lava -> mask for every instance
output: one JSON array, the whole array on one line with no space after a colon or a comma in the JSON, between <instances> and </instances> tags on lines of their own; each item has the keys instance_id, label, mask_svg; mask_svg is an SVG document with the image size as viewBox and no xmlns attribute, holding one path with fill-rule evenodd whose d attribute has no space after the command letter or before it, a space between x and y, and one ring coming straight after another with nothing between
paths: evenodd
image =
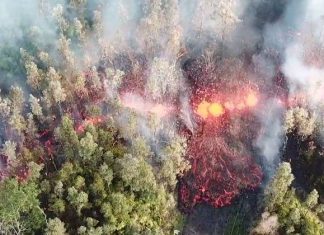
<instances>
[{"instance_id":1,"label":"lava","mask_svg":"<svg viewBox=\"0 0 324 235\"><path fill-rule=\"evenodd\" d=\"M225 114L225 110L232 111L236 110L241 111L247 108L251 108L255 107L258 103L258 98L255 92L251 92L241 99L240 98L239 101L237 97L233 98L233 100L229 99L226 99L223 104L220 102L209 102L205 100L202 100L198 105L196 111L197 114L204 119L208 118L209 117L219 117Z\"/></svg>"},{"instance_id":2,"label":"lava","mask_svg":"<svg viewBox=\"0 0 324 235\"><path fill-rule=\"evenodd\" d=\"M231 204L234 198L238 196L243 189L256 189L261 183L263 174L260 166L254 162L249 144L257 133L258 125L254 118L253 113L247 114L255 108L259 103L259 93L255 89L247 87L238 87L233 93L228 94L217 92L217 89L201 89L193 96L192 106L196 114L205 121L202 122L197 119L198 128L192 135L189 140L186 155L191 164L191 168L179 181L178 189L179 191L179 206L183 211L188 212L198 203L207 203L215 207L222 207ZM243 124L251 130L241 129ZM215 125L215 120L217 120L217 125Z\"/></svg>"},{"instance_id":3,"label":"lava","mask_svg":"<svg viewBox=\"0 0 324 235\"><path fill-rule=\"evenodd\" d=\"M214 117L218 117L224 114L225 112L225 110L222 104L216 102L210 103L206 101L204 101L200 103L197 108L197 114L203 118L205 119L206 118L210 115Z\"/></svg>"},{"instance_id":4,"label":"lava","mask_svg":"<svg viewBox=\"0 0 324 235\"><path fill-rule=\"evenodd\" d=\"M188 145L187 154L192 166L190 172L180 179L179 188L179 194L180 208L185 211L189 210L199 203L205 202L210 204L215 207L221 207L230 204L234 198L240 194L241 190L246 189L254 189L260 185L262 178L262 171L260 166L256 164L248 153L241 153L229 146L230 137L219 136L214 134L212 123L207 123L206 131L195 136L189 141Z\"/></svg>"},{"instance_id":5,"label":"lava","mask_svg":"<svg viewBox=\"0 0 324 235\"><path fill-rule=\"evenodd\" d=\"M211 104L205 101L204 101L202 102L198 105L197 112L197 114L201 116L203 118L207 118L209 114L209 112L208 108L210 105Z\"/></svg>"},{"instance_id":6,"label":"lava","mask_svg":"<svg viewBox=\"0 0 324 235\"><path fill-rule=\"evenodd\" d=\"M258 102L258 98L257 97L254 93L250 93L246 98L245 102L248 107L252 107L256 106Z\"/></svg>"},{"instance_id":7,"label":"lava","mask_svg":"<svg viewBox=\"0 0 324 235\"><path fill-rule=\"evenodd\" d=\"M225 111L222 105L218 103L213 103L208 107L208 111L212 116L217 117L218 117L224 114L225 112Z\"/></svg>"}]
</instances>

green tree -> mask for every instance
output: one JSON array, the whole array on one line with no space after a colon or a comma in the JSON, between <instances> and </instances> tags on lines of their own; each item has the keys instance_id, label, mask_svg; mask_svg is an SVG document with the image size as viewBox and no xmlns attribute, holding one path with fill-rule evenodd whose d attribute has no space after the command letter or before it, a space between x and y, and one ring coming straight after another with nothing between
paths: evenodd
<instances>
[{"instance_id":1,"label":"green tree","mask_svg":"<svg viewBox=\"0 0 324 235\"><path fill-rule=\"evenodd\" d=\"M289 163L283 162L279 167L276 174L268 186L265 191L265 200L269 211L273 211L276 206L282 204L284 201L284 197L286 194L288 190L290 185L294 179L294 177L292 173L291 172L291 168Z\"/></svg>"},{"instance_id":2,"label":"green tree","mask_svg":"<svg viewBox=\"0 0 324 235\"><path fill-rule=\"evenodd\" d=\"M289 163L284 162L279 167L276 174L268 186L265 191L265 203L266 211L265 213L274 218L274 216L278 218L280 228L287 234L292 234L319 235L324 233L324 223L318 215L316 209L321 207L318 204L318 193L315 189L308 195L305 201L302 201L291 184L294 178L291 172L291 168ZM254 232L258 231L262 228L261 224L265 222L264 218L258 227L253 230ZM257 234L268 234L266 233L254 233Z\"/></svg>"},{"instance_id":3,"label":"green tree","mask_svg":"<svg viewBox=\"0 0 324 235\"><path fill-rule=\"evenodd\" d=\"M19 183L16 179L7 179L0 184L0 225L2 230L7 234L20 234L31 233L40 229L43 227L46 221L45 215L43 211L40 207L40 201L38 200L38 196L40 192L38 186L35 182L31 181Z\"/></svg>"},{"instance_id":4,"label":"green tree","mask_svg":"<svg viewBox=\"0 0 324 235\"><path fill-rule=\"evenodd\" d=\"M45 229L45 234L48 235L64 235L66 234L66 230L64 226L64 224L60 219L56 218L52 219L49 219L46 230Z\"/></svg>"}]
</instances>

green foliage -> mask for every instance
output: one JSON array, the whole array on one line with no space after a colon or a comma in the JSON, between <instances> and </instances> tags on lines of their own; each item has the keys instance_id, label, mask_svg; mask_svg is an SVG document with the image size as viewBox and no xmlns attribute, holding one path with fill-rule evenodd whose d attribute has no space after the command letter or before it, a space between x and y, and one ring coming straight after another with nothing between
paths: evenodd
<instances>
[{"instance_id":1,"label":"green foliage","mask_svg":"<svg viewBox=\"0 0 324 235\"><path fill-rule=\"evenodd\" d=\"M78 214L81 215L81 209L85 207L87 205L88 201L88 194L82 191L79 191L74 188L75 187L71 187L67 189L68 194L67 199L70 204L71 205L75 208Z\"/></svg>"},{"instance_id":2,"label":"green foliage","mask_svg":"<svg viewBox=\"0 0 324 235\"><path fill-rule=\"evenodd\" d=\"M318 203L319 195L316 189L315 189L309 193L307 197L305 203L308 208L313 209Z\"/></svg>"},{"instance_id":3,"label":"green foliage","mask_svg":"<svg viewBox=\"0 0 324 235\"><path fill-rule=\"evenodd\" d=\"M66 234L66 230L64 226L64 224L60 219L56 218L52 219L49 219L45 233L47 235L64 235Z\"/></svg>"},{"instance_id":4,"label":"green foliage","mask_svg":"<svg viewBox=\"0 0 324 235\"><path fill-rule=\"evenodd\" d=\"M145 191L150 191L156 189L156 183L155 178L152 167L143 159L138 159L133 156L128 154L121 158L116 161L116 170L118 175L123 181L126 187L130 187L132 191L136 192Z\"/></svg>"},{"instance_id":5,"label":"green foliage","mask_svg":"<svg viewBox=\"0 0 324 235\"><path fill-rule=\"evenodd\" d=\"M83 137L80 141L79 155L83 160L84 161L91 161L92 159L92 157L91 157L95 152L98 146L94 141L94 139L92 135L88 132L87 131L85 137Z\"/></svg>"},{"instance_id":6,"label":"green foliage","mask_svg":"<svg viewBox=\"0 0 324 235\"><path fill-rule=\"evenodd\" d=\"M319 235L324 233L324 223L318 215L319 211L314 208L321 208L318 204L318 193L315 189L307 196L304 202L299 198L291 184L294 177L291 173L290 163L282 163L279 167L275 176L265 191L265 205L268 212L274 215L278 215L280 226L285 232L285 234L297 233L309 235Z\"/></svg>"},{"instance_id":7,"label":"green foliage","mask_svg":"<svg viewBox=\"0 0 324 235\"><path fill-rule=\"evenodd\" d=\"M61 126L56 130L56 134L63 146L63 149L65 154L68 159L72 159L72 158L77 156L78 152L77 153L77 148L79 144L79 140L76 132L74 129L73 123L71 119L67 116L64 116L62 122Z\"/></svg>"},{"instance_id":8,"label":"green foliage","mask_svg":"<svg viewBox=\"0 0 324 235\"><path fill-rule=\"evenodd\" d=\"M23 233L30 233L40 229L44 226L45 222L45 217L44 213L40 207L40 203L38 197L40 191L37 184L32 181L19 183L16 179L8 179L0 184L0 221L1 231L4 231L10 234L14 232L20 230L25 232Z\"/></svg>"},{"instance_id":9,"label":"green foliage","mask_svg":"<svg viewBox=\"0 0 324 235\"><path fill-rule=\"evenodd\" d=\"M173 190L167 190L157 177L160 173L160 168L155 169L149 162L149 148L144 141L128 149L136 155L128 153L124 145L118 141L119 137L110 133L117 133L116 128L110 123L97 127L91 125L85 128L86 131L78 136L73 128L73 123L69 117L63 117L60 127L56 130L57 140L63 145L63 155L70 156L60 169L44 179L42 184L44 189L43 195L49 203L50 211L65 224L66 228L69 233L91 234L136 233L170 234L176 228L181 216L177 210ZM182 152L174 151L170 146L166 152L172 156L172 151L180 157ZM175 174L179 171L175 169L167 174Z\"/></svg>"},{"instance_id":10,"label":"green foliage","mask_svg":"<svg viewBox=\"0 0 324 235\"><path fill-rule=\"evenodd\" d=\"M98 61L114 61L114 45L107 47L103 35L103 24L100 9L104 7L104 1L71 0L54 6L51 1L41 1L40 11L44 16L42 24L49 26L50 36L44 40L48 32L43 32L37 27L29 27L28 22L23 22L21 26L22 40L14 43L14 47L4 44L0 49L4 56L0 58L0 75L9 81L0 80L1 85L5 84L6 89L0 98L0 113L5 135L1 153L8 157L10 176L0 182L0 230L10 234L99 234L172 234L174 229L178 229L182 217L176 207L175 189L177 177L189 168L188 162L183 159L185 151L185 140L176 137L168 143L161 144L161 153L153 153L147 139L139 134L138 127L140 119L134 111L127 116L128 121L126 125L116 124L124 110L116 93L128 76L128 71L113 64L101 69ZM180 75L175 63L156 58L155 75L162 78L160 74L166 74L176 82L169 88L162 82L163 93L169 90L175 94ZM87 123L86 117L104 116L107 103L113 114L111 118L106 116L98 123ZM23 86L19 87L13 81L19 76ZM141 70L140 65L134 62L134 70ZM111 90L115 97L111 98L106 92ZM91 48L98 48L97 52L87 51ZM98 52L95 59L90 57ZM153 127L157 129L157 119ZM169 68L173 70L163 71Z\"/></svg>"},{"instance_id":11,"label":"green foliage","mask_svg":"<svg viewBox=\"0 0 324 235\"><path fill-rule=\"evenodd\" d=\"M185 141L183 138L176 138L171 141L171 144L165 147L162 152L161 157L162 164L161 165L161 170L159 175L160 179L165 185L165 186L171 188L169 189L173 189L176 185L177 181L176 177L178 176L182 176L183 173L190 169L190 166L188 161L187 161L183 158L185 151L186 146Z\"/></svg>"},{"instance_id":12,"label":"green foliage","mask_svg":"<svg viewBox=\"0 0 324 235\"><path fill-rule=\"evenodd\" d=\"M284 201L284 197L286 194L288 189L294 178L294 177L291 172L291 168L289 163L283 162L278 169L276 174L269 185L268 186L265 191L265 198L266 204L269 210L271 211L273 210L275 206L282 204Z\"/></svg>"}]
</instances>

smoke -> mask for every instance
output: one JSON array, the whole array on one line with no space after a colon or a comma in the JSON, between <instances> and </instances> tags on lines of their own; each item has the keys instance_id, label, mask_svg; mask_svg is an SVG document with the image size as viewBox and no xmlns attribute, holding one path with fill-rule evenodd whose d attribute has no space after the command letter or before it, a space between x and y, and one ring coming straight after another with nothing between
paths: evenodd
<instances>
[{"instance_id":1,"label":"smoke","mask_svg":"<svg viewBox=\"0 0 324 235\"><path fill-rule=\"evenodd\" d=\"M271 176L274 172L274 170L279 161L280 148L281 148L284 135L283 127L282 118L284 111L284 107L279 103L277 99L269 99L264 105L264 109L259 111L258 115L261 121L262 127L259 136L256 141L256 146L259 150L262 156L262 160L264 167L264 172L267 177Z\"/></svg>"},{"instance_id":2,"label":"smoke","mask_svg":"<svg viewBox=\"0 0 324 235\"><path fill-rule=\"evenodd\" d=\"M272 1L252 0L217 0L195 0L191 1L177 0L138 1L134 0L109 0L104 3L100 1L88 1L84 7L94 29L89 35L79 35L80 46L75 38L67 43L76 62L77 72L81 74L94 66L119 72L118 79L130 79L126 75L131 72L139 77L134 83L139 87L119 98L124 108L131 109L140 116L136 129L151 141L157 137L154 133L150 116L155 115L163 130L176 132L178 116L192 133L196 127L193 112L190 102L191 88L183 73L181 61L186 57L198 57L209 53L218 55L210 58L211 63L217 64L219 57L236 57L242 60L250 80L260 85L260 90L264 93L261 110L256 113L262 127L260 134L255 141L255 146L264 160L263 162L268 175L271 175L279 159L284 136L282 119L286 108L279 104L274 79L280 69L288 80L289 95L303 92L307 98L309 107L315 111L322 110L322 101L324 97L323 29L324 3L320 0L294 1L276 0ZM21 67L20 60L4 49L9 48L15 51L27 47L37 50L47 49L54 58L54 65L63 65L58 59L58 39L62 36L57 21L64 28L64 19L77 25L79 20L76 13L66 7L66 1L17 1L1 0L0 6L0 50L9 60L0 59L0 86L4 89L16 81L25 87L26 79L23 70L8 69L8 64L15 64L17 68ZM111 83L107 82L107 99L117 99L120 84L111 90ZM121 127L131 118L131 112L124 111L118 119ZM128 60L122 61L123 66L114 65L114 59L125 54ZM202 77L196 81L203 83L207 76L202 70ZM173 106L179 106L179 115L168 115L176 110ZM74 25L71 30L76 34L76 30ZM105 80L112 77L106 74ZM214 74L217 78L223 74ZM186 47L190 50L186 55ZM143 81L143 86L138 85Z\"/></svg>"},{"instance_id":3,"label":"smoke","mask_svg":"<svg viewBox=\"0 0 324 235\"><path fill-rule=\"evenodd\" d=\"M310 111L317 117L321 117L323 113L323 106L324 90L323 79L324 75L323 50L323 29L324 5L323 1L317 0L309 0L305 1L272 1L277 8L284 3L284 7L280 10L277 18L266 23L261 27L257 28L261 29L262 49L259 54L254 56L255 60L254 62L263 68L261 72L266 73L264 68L268 68L268 72L263 76L269 78L264 80L268 86L271 84L270 78L274 76L276 67L282 72L287 82L288 92L288 100L297 97L302 97L297 103ZM257 140L256 145L266 162L265 167L268 171L268 175L271 176L276 164L279 160L281 148L284 140L283 119L286 107L279 107L278 102L269 100L265 107L266 113L259 115L264 130ZM269 60L269 51L277 60ZM271 8L265 7L270 12ZM259 6L264 5L260 2ZM320 123L324 120L318 120Z\"/></svg>"},{"instance_id":4,"label":"smoke","mask_svg":"<svg viewBox=\"0 0 324 235\"><path fill-rule=\"evenodd\" d=\"M65 66L58 58L58 38L66 46L62 49L69 49L72 53L63 55L75 62L76 69L81 73L90 69L84 64L85 57L89 57L89 67L98 64L105 58L110 59L129 50L132 54L145 54L147 67L140 79L144 81L144 93L141 97L135 93L126 95L123 100L129 104L124 106L137 110L142 109L139 113L143 116L148 116L151 111L156 109L158 118L163 118L171 110L158 107L162 100L172 106L179 100L180 106L180 116L190 131L194 131L195 125L189 100L191 96L179 62L179 53L188 41L193 41L204 49L211 40L215 46L222 44L229 48L229 54L238 55L247 49L252 50L259 41L262 35L253 24L257 20L255 12L249 14L254 8L250 6L258 6L258 1L208 1L182 1L172 0L144 1L109 0L105 3L90 1L84 5L87 16L92 17L97 31L84 38L80 32L79 38L85 42L81 48L73 38L69 41L62 38L61 31L76 30L74 24L80 20L75 12L67 8L66 1L44 1L14 2L5 0L0 2L0 27L4 33L0 37L1 44L10 43L13 48L25 48L25 42L33 41L38 49L49 49L56 65ZM164 123L164 129L174 129L178 118L174 116ZM144 117L139 123L139 129L143 128L143 133L147 133L150 125ZM268 136L260 146L267 146L266 142L279 143L273 140L278 135L266 135ZM16 79L22 84L26 81L21 70ZM129 112L124 112L125 117L121 117L120 120L129 120ZM128 66L134 71L138 65L134 63ZM266 119L261 122L266 126L270 124ZM126 74L130 71L121 69L121 72ZM26 35L32 35L29 41ZM117 97L110 97L107 93L109 100ZM245 34L244 42L240 41ZM108 66L104 69L115 69ZM110 92L116 96L117 92ZM97 24L96 19L102 22ZM266 150L260 151L267 154ZM214 52L220 48L214 48ZM158 112L164 112L162 116ZM192 48L197 46L192 44ZM267 130L272 128L263 128Z\"/></svg>"},{"instance_id":5,"label":"smoke","mask_svg":"<svg viewBox=\"0 0 324 235\"><path fill-rule=\"evenodd\" d=\"M2 90L7 90L9 86L16 83L25 88L25 84L23 79L24 73L23 69L21 69L20 59L17 55L20 48L29 46L41 48L48 44L48 42L53 42L53 38L55 35L55 27L45 20L41 13L41 8L38 1L14 1L4 0L0 2L0 54L2 55L0 59L0 85Z\"/></svg>"},{"instance_id":6,"label":"smoke","mask_svg":"<svg viewBox=\"0 0 324 235\"><path fill-rule=\"evenodd\" d=\"M53 34L54 30L45 19L45 17L41 14L42 8L38 1L15 1L3 0L0 4L0 27L2 32L6 32L0 35L1 46L7 43L14 44L24 39L30 30L36 30L35 28L44 35L47 34ZM45 40L44 38L40 38L37 42L43 44Z\"/></svg>"},{"instance_id":7,"label":"smoke","mask_svg":"<svg viewBox=\"0 0 324 235\"><path fill-rule=\"evenodd\" d=\"M297 34L287 46L285 52L285 62L283 65L283 70L289 81L290 91L293 94L300 91L304 93L308 100L310 106L314 109L319 109L324 97L324 87L323 80L324 72L322 55L323 45L323 38L324 8L324 4L322 1L314 0L309 0L305 6L304 18L303 15L297 28L296 27Z\"/></svg>"}]
</instances>

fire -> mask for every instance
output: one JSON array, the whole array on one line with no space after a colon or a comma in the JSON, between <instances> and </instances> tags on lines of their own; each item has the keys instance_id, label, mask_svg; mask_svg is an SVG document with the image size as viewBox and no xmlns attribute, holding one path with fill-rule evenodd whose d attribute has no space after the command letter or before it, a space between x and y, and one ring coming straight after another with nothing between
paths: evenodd
<instances>
[{"instance_id":1,"label":"fire","mask_svg":"<svg viewBox=\"0 0 324 235\"><path fill-rule=\"evenodd\" d=\"M214 117L218 117L224 114L225 112L224 108L223 107L220 103L212 103L208 108L209 113L213 115Z\"/></svg>"},{"instance_id":2,"label":"fire","mask_svg":"<svg viewBox=\"0 0 324 235\"><path fill-rule=\"evenodd\" d=\"M202 101L198 106L197 110L197 114L203 118L205 119L206 118L210 115L214 117L218 117L224 114L225 112L225 110L222 104L216 102L214 103L210 103L206 101Z\"/></svg>"},{"instance_id":3,"label":"fire","mask_svg":"<svg viewBox=\"0 0 324 235\"><path fill-rule=\"evenodd\" d=\"M205 118L207 118L209 113L208 110L208 108L210 105L211 104L205 101L202 102L198 105L197 114L202 117Z\"/></svg>"},{"instance_id":4,"label":"fire","mask_svg":"<svg viewBox=\"0 0 324 235\"><path fill-rule=\"evenodd\" d=\"M224 101L224 104L217 102L209 102L205 100L202 101L198 106L196 112L198 115L205 119L209 117L210 116L215 117L219 117L226 113L225 112L226 110L231 111L241 111L247 108L251 108L256 106L258 103L258 99L257 95L253 92L251 92L241 99L229 99Z\"/></svg>"}]
</instances>

